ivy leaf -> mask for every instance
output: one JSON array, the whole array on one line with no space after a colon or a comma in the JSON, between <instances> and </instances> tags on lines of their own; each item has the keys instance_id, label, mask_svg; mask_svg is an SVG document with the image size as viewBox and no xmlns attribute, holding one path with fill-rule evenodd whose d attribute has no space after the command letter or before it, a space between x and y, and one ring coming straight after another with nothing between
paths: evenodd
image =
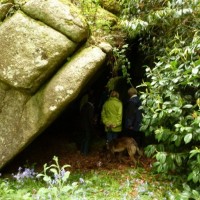
<instances>
[{"instance_id":1,"label":"ivy leaf","mask_svg":"<svg viewBox=\"0 0 200 200\"><path fill-rule=\"evenodd\" d=\"M186 144L190 142L192 138L192 134L190 133L186 135L185 134L184 141Z\"/></svg>"},{"instance_id":2,"label":"ivy leaf","mask_svg":"<svg viewBox=\"0 0 200 200\"><path fill-rule=\"evenodd\" d=\"M180 146L182 138L183 137L177 136L176 141L175 139L175 144L177 147Z\"/></svg>"},{"instance_id":3,"label":"ivy leaf","mask_svg":"<svg viewBox=\"0 0 200 200\"><path fill-rule=\"evenodd\" d=\"M182 165L182 161L181 157L177 155L175 158L176 160L177 165L180 166Z\"/></svg>"},{"instance_id":4,"label":"ivy leaf","mask_svg":"<svg viewBox=\"0 0 200 200\"><path fill-rule=\"evenodd\" d=\"M190 104L186 104L188 105L184 105L183 108L190 108L194 107Z\"/></svg>"},{"instance_id":5,"label":"ivy leaf","mask_svg":"<svg viewBox=\"0 0 200 200\"><path fill-rule=\"evenodd\" d=\"M195 66L199 66L200 64L200 59L194 62Z\"/></svg>"},{"instance_id":6,"label":"ivy leaf","mask_svg":"<svg viewBox=\"0 0 200 200\"><path fill-rule=\"evenodd\" d=\"M199 71L199 68L197 67L192 69L192 74L197 75Z\"/></svg>"},{"instance_id":7,"label":"ivy leaf","mask_svg":"<svg viewBox=\"0 0 200 200\"><path fill-rule=\"evenodd\" d=\"M190 173L188 177L187 178L188 182L189 181L193 179L193 173Z\"/></svg>"},{"instance_id":8,"label":"ivy leaf","mask_svg":"<svg viewBox=\"0 0 200 200\"><path fill-rule=\"evenodd\" d=\"M159 153L156 155L156 159L160 161L159 162L163 164L164 162L165 164L166 158L166 154L164 153Z\"/></svg>"}]
</instances>

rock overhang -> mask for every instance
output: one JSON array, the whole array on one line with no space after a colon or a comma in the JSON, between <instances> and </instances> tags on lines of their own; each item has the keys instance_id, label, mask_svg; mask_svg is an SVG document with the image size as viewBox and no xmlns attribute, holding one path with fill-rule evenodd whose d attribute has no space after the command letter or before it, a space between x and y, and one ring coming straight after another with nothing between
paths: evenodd
<instances>
[{"instance_id":1,"label":"rock overhang","mask_svg":"<svg viewBox=\"0 0 200 200\"><path fill-rule=\"evenodd\" d=\"M17 11L14 15L4 20L0 27L0 45L2 45L0 49L0 101L1 99L0 109L0 169L4 166L11 160L51 124L70 103L78 97L80 93L88 83L105 65L106 58L112 48L108 43L104 42L94 45L89 44L81 45L88 37L89 27L83 22L79 28L82 27L85 31L77 31L76 37L70 37L65 33L43 21L31 16L30 12L24 9ZM66 4L66 0L64 0L66 5L70 6L71 4ZM77 27L73 25L71 30ZM80 21L84 18L81 15ZM7 32L11 33L12 29L12 34L8 35ZM76 35L71 32L72 36ZM37 3L41 1L37 0ZM50 2L50 0L45 1Z\"/></svg>"}]
</instances>

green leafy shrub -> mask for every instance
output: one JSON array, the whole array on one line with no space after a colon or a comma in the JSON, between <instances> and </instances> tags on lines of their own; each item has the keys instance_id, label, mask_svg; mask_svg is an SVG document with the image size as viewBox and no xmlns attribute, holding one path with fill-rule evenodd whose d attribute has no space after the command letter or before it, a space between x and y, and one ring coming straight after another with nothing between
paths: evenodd
<instances>
[{"instance_id":1,"label":"green leafy shrub","mask_svg":"<svg viewBox=\"0 0 200 200\"><path fill-rule=\"evenodd\" d=\"M172 33L170 28L163 37L162 35L155 40L158 42L166 36L165 41L165 47L161 47L157 44L151 51L155 53L156 48L157 50L157 60L154 67L146 66L146 74L149 81L141 85L146 87L146 92L141 95L143 107L145 114L142 129L147 135L153 135L158 142L158 144L150 145L145 149L148 156L155 156L156 160L154 164L158 172L166 172L170 171L183 172L187 175L187 180L196 183L200 182L200 156L199 152L200 130L200 107L199 103L200 93L200 60L199 55L200 39L199 32L196 27L196 23L191 24L190 20L195 19L195 10L192 15L181 20L188 20L188 24L193 25L189 27L179 26L175 27L176 23L170 26L178 32L173 38L174 30ZM190 29L189 35L185 35L189 32Z\"/></svg>"},{"instance_id":2,"label":"green leafy shrub","mask_svg":"<svg viewBox=\"0 0 200 200\"><path fill-rule=\"evenodd\" d=\"M126 78L127 83L131 84L131 79L130 75L128 71L130 68L130 63L127 57L126 58L126 53L128 48L128 44L123 45L121 48L114 47L113 50L113 70L112 70L115 75L118 71L121 71L124 78Z\"/></svg>"},{"instance_id":3,"label":"green leafy shrub","mask_svg":"<svg viewBox=\"0 0 200 200\"><path fill-rule=\"evenodd\" d=\"M125 28L129 36L132 40L137 39L139 42L139 49L147 56L143 59L148 63L145 67L147 80L139 87L144 87L141 97L144 114L143 124L141 130L145 132L146 136L156 139L150 143L145 150L147 155L155 158L154 166L159 173L167 173L169 172L182 174L185 179L192 186L196 187L200 182L200 86L200 41L199 26L200 2L196 0L181 1L173 0L159 0L155 1L141 0L120 0L123 7L122 15L122 19L129 22ZM184 192L180 195L180 199L194 198L197 192L184 186ZM139 23L135 23L135 19L139 20ZM196 188L199 193L200 189Z\"/></svg>"},{"instance_id":4,"label":"green leafy shrub","mask_svg":"<svg viewBox=\"0 0 200 200\"><path fill-rule=\"evenodd\" d=\"M176 171L181 172L185 171L188 176L188 179L196 183L200 181L200 148L199 144L200 138L200 108L199 104L200 92L200 60L199 55L200 37L196 31L190 44L184 46L184 41L181 41L179 37L176 37L176 41L172 49L166 49L166 55L158 58L154 68L146 67L146 74L150 81L140 85L146 87L146 92L141 95L143 107L145 113L142 128L145 132L147 136L153 134L158 142L158 144L148 146L146 149L147 156L151 156L155 155L156 160L155 165L157 168L158 172Z\"/></svg>"}]
</instances>

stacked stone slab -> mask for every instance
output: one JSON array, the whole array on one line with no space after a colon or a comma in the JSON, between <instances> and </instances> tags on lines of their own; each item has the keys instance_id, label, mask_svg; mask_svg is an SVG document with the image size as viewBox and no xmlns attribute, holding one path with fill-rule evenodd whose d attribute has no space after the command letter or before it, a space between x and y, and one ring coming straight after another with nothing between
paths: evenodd
<instances>
[{"instance_id":1,"label":"stacked stone slab","mask_svg":"<svg viewBox=\"0 0 200 200\"><path fill-rule=\"evenodd\" d=\"M30 0L20 8L15 14L8 18L6 18L0 26L0 169L4 166L21 151L51 124L59 115L66 106L75 99L91 78L102 68L106 58L106 52L110 51L111 47L107 44L102 44L98 46L92 46L84 47L82 44L89 38L89 28L85 20L76 7L66 0Z\"/></svg>"}]
</instances>

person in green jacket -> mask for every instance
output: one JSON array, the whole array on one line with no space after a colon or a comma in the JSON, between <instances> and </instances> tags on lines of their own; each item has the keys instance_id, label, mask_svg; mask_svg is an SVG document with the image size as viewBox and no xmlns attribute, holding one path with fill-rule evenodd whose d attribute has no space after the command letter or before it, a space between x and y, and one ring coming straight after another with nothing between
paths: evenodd
<instances>
[{"instance_id":1,"label":"person in green jacket","mask_svg":"<svg viewBox=\"0 0 200 200\"><path fill-rule=\"evenodd\" d=\"M122 130L122 121L123 107L122 103L119 99L119 93L115 91L112 91L109 98L104 104L102 108L101 114L101 118L103 123L105 127L105 131L107 135L107 141L109 142L117 138Z\"/></svg>"}]
</instances>

